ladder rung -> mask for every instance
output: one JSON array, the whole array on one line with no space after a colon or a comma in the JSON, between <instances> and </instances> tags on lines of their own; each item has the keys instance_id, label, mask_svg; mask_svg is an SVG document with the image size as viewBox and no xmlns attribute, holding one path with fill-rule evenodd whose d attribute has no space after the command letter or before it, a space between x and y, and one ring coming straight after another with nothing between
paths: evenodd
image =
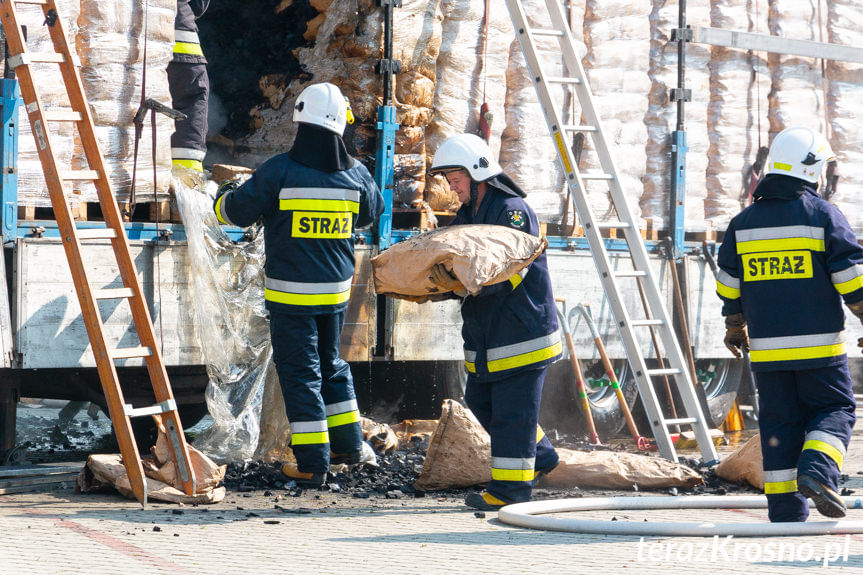
<instances>
[{"instance_id":1,"label":"ladder rung","mask_svg":"<svg viewBox=\"0 0 863 575\"><path fill-rule=\"evenodd\" d=\"M630 325L634 327L645 326L661 326L665 324L662 320L654 319L644 319L642 320L631 320Z\"/></svg>"},{"instance_id":2,"label":"ladder rung","mask_svg":"<svg viewBox=\"0 0 863 575\"><path fill-rule=\"evenodd\" d=\"M139 347L121 348L117 348L109 351L110 356L114 359L121 359L143 357L148 357L152 354L150 348L145 346L137 346Z\"/></svg>"},{"instance_id":3,"label":"ladder rung","mask_svg":"<svg viewBox=\"0 0 863 575\"><path fill-rule=\"evenodd\" d=\"M581 174L581 180L613 180L614 176L613 174L598 172L592 172L588 173Z\"/></svg>"},{"instance_id":4,"label":"ladder rung","mask_svg":"<svg viewBox=\"0 0 863 575\"><path fill-rule=\"evenodd\" d=\"M592 125L564 125L562 130L569 132L597 132L597 127Z\"/></svg>"},{"instance_id":5,"label":"ladder rung","mask_svg":"<svg viewBox=\"0 0 863 575\"><path fill-rule=\"evenodd\" d=\"M154 415L177 410L176 399L170 399L152 406L141 408L135 408L130 404L124 404L124 412L127 417L138 417L150 415Z\"/></svg>"},{"instance_id":6,"label":"ladder rung","mask_svg":"<svg viewBox=\"0 0 863 575\"><path fill-rule=\"evenodd\" d=\"M634 271L628 271L614 272L614 277L644 277L647 275L646 272L633 270Z\"/></svg>"},{"instance_id":7,"label":"ladder rung","mask_svg":"<svg viewBox=\"0 0 863 575\"><path fill-rule=\"evenodd\" d=\"M531 29L531 34L537 36L545 36L562 37L566 35L563 31L554 29Z\"/></svg>"},{"instance_id":8,"label":"ladder rung","mask_svg":"<svg viewBox=\"0 0 863 575\"><path fill-rule=\"evenodd\" d=\"M80 112L72 110L54 110L50 111L45 111L43 115L46 121L55 121L59 122L64 121L73 122L82 121L83 118Z\"/></svg>"},{"instance_id":9,"label":"ladder rung","mask_svg":"<svg viewBox=\"0 0 863 575\"><path fill-rule=\"evenodd\" d=\"M14 4L26 4L43 5L47 3L46 0L15 0Z\"/></svg>"},{"instance_id":10,"label":"ladder rung","mask_svg":"<svg viewBox=\"0 0 863 575\"><path fill-rule=\"evenodd\" d=\"M44 53L24 53L9 57L8 62L10 68L16 68L22 65L29 65L35 63L52 63L61 64L67 62L63 54L55 52L46 52ZM80 58L76 55L72 55L72 64L78 67L81 67Z\"/></svg>"},{"instance_id":11,"label":"ladder rung","mask_svg":"<svg viewBox=\"0 0 863 575\"><path fill-rule=\"evenodd\" d=\"M100 179L98 171L92 170L62 170L60 173L60 178L67 181L96 180Z\"/></svg>"},{"instance_id":12,"label":"ladder rung","mask_svg":"<svg viewBox=\"0 0 863 575\"><path fill-rule=\"evenodd\" d=\"M629 223L617 221L610 221L606 222L599 222L595 223L596 229L626 229L631 227Z\"/></svg>"},{"instance_id":13,"label":"ladder rung","mask_svg":"<svg viewBox=\"0 0 863 575\"><path fill-rule=\"evenodd\" d=\"M79 228L76 231L78 239L112 239L118 236L113 228Z\"/></svg>"},{"instance_id":14,"label":"ladder rung","mask_svg":"<svg viewBox=\"0 0 863 575\"><path fill-rule=\"evenodd\" d=\"M680 369L674 368L667 368L665 369L654 369L652 370L648 369L647 372L648 376L669 375L675 375L681 373Z\"/></svg>"},{"instance_id":15,"label":"ladder rung","mask_svg":"<svg viewBox=\"0 0 863 575\"><path fill-rule=\"evenodd\" d=\"M546 81L550 83L563 84L580 84L582 83L580 79L571 77L548 77Z\"/></svg>"},{"instance_id":16,"label":"ladder rung","mask_svg":"<svg viewBox=\"0 0 863 575\"><path fill-rule=\"evenodd\" d=\"M135 293L131 288L109 288L94 290L94 296L96 300L107 299L117 299L134 297Z\"/></svg>"},{"instance_id":17,"label":"ladder rung","mask_svg":"<svg viewBox=\"0 0 863 575\"><path fill-rule=\"evenodd\" d=\"M664 420L665 426L679 425L690 424L698 422L696 418L681 418L677 419L668 419Z\"/></svg>"}]
</instances>

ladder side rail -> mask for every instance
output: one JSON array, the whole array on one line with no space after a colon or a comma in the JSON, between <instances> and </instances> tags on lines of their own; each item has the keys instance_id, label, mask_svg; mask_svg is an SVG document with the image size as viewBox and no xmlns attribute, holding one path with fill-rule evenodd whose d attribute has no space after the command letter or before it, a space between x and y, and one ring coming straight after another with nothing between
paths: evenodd
<instances>
[{"instance_id":1,"label":"ladder side rail","mask_svg":"<svg viewBox=\"0 0 863 575\"><path fill-rule=\"evenodd\" d=\"M81 253L81 245L75 233L75 224L64 193L51 142L51 137L44 120L44 111L34 83L30 66L23 63L15 69L30 120L51 201L62 237L64 248L86 328L109 409L109 414L115 427L122 453L135 453L137 460L137 466L128 462L126 466L133 490L140 501L146 502L146 491L144 487L144 475L130 423L124 412L124 399L118 383L116 368L109 355L102 322L87 276ZM27 53L14 3L8 1L0 13L10 53L14 55Z\"/></svg>"},{"instance_id":2,"label":"ladder side rail","mask_svg":"<svg viewBox=\"0 0 863 575\"><path fill-rule=\"evenodd\" d=\"M636 376L636 382L645 404L659 449L664 457L676 461L676 453L665 426L656 395L647 373L647 367L632 329L629 314L622 302L622 297L612 275L612 266L600 232L596 227L594 215L584 192L583 182L570 149L565 145L560 120L544 78L539 60L523 8L518 0L507 0L510 14L540 101L551 134L555 142L567 183L571 190L572 201L582 223L600 279L613 312L626 354ZM571 68L580 71L582 83L577 88L586 86L580 62L576 59L577 67ZM572 47L567 25L557 29L564 30L570 41L565 43ZM564 50L565 41L560 44Z\"/></svg>"}]
</instances>

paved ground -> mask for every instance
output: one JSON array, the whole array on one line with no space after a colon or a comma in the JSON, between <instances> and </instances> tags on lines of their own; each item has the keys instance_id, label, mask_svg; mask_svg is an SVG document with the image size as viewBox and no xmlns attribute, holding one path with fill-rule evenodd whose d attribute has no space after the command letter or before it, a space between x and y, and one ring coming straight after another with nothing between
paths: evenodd
<instances>
[{"instance_id":1,"label":"paved ground","mask_svg":"<svg viewBox=\"0 0 863 575\"><path fill-rule=\"evenodd\" d=\"M353 498L343 494L305 492L301 497L276 499L278 493L230 493L220 505L194 507L154 504L144 511L136 504L112 495L80 495L69 489L45 493L0 496L0 574L121 573L209 574L214 573L400 573L555 573L604 574L626 572L700 573L719 568L724 573L802 573L824 568L826 556L829 570L863 569L863 535L719 540L695 538L662 539L532 531L503 525L492 512L480 518L449 496L394 500ZM662 521L707 521L740 522L767 521L765 511L718 511L594 512L588 517ZM863 439L861 430L852 444L844 471L850 475L846 486L863 495ZM863 520L863 510L851 510L848 519Z\"/></svg>"}]
</instances>

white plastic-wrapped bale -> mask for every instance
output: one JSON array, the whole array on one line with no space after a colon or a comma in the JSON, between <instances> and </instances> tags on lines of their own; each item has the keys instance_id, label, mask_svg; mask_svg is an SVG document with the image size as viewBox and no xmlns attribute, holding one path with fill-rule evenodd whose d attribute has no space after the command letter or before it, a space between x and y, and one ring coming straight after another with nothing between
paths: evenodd
<instances>
[{"instance_id":1,"label":"white plastic-wrapped bale","mask_svg":"<svg viewBox=\"0 0 863 575\"><path fill-rule=\"evenodd\" d=\"M144 33L146 27L146 95L169 106L171 102L166 70L172 56L174 38L173 33L176 3L165 0L148 0L146 8L143 3L119 1L82 3L76 44L82 63L81 75L97 128L97 135L103 154L106 168L115 196L122 201L128 198L131 190L134 153L135 128L132 122L140 100L144 70ZM164 115L156 114L155 190L159 200L165 200L171 178L170 136L174 130L174 122ZM153 200L154 187L151 115L147 114L145 126L139 145L135 186L137 202ZM93 183L80 183L75 185L83 201L96 201L97 197ZM76 140L74 166L82 169L88 166L82 145Z\"/></svg>"},{"instance_id":2,"label":"white plastic-wrapped bale","mask_svg":"<svg viewBox=\"0 0 863 575\"><path fill-rule=\"evenodd\" d=\"M20 106L18 123L19 129L18 164L18 204L45 207L51 204L29 118L24 106ZM44 110L69 109L70 105L57 64L32 64L31 69ZM19 21L27 27L27 50L36 53L55 52L47 28L43 24L45 17L40 6L30 5L21 5L17 8ZM54 155L60 166L69 166L72 160L74 125L68 122L52 123L48 125ZM67 34L67 38L73 50L79 9L79 0L57 0L57 7ZM71 184L63 184L68 196L71 189ZM72 195L70 203L77 205L77 198Z\"/></svg>"},{"instance_id":3,"label":"white plastic-wrapped bale","mask_svg":"<svg viewBox=\"0 0 863 575\"><path fill-rule=\"evenodd\" d=\"M648 73L650 58L650 5L646 3L634 3L627 0L589 0L586 5L584 29L587 54L585 61L589 81L606 139L610 146L618 173L621 188L637 221L640 215L639 200L642 194L646 159L645 144L647 133L644 121L648 103L646 95L649 91L651 82ZM592 209L598 218L618 220L618 216L611 212L607 181L589 181L586 185ZM597 156L592 152L583 154L580 169L584 172L600 172L601 168ZM586 148L593 149L588 136Z\"/></svg>"},{"instance_id":4,"label":"white plastic-wrapped bale","mask_svg":"<svg viewBox=\"0 0 863 575\"><path fill-rule=\"evenodd\" d=\"M670 31L678 27L678 4L654 1L654 9L650 17L652 31L650 68L651 86L646 121L648 136L646 151L647 162L641 206L643 218L652 218L656 229L669 227L669 202L671 183L671 134L676 128L676 107L669 99L670 89L677 86L677 42L670 42ZM706 46L689 43L686 49L686 88L691 90L692 100L686 104L686 138L688 147L686 175L685 222L687 230L700 231L706 228L704 217L705 179L709 138L707 128L707 106L709 98L709 70L710 49ZM694 26L710 26L710 2L706 0L689 0L686 5L688 25Z\"/></svg>"},{"instance_id":5,"label":"white plastic-wrapped bale","mask_svg":"<svg viewBox=\"0 0 863 575\"><path fill-rule=\"evenodd\" d=\"M709 142L707 158L705 217L714 229L725 229L730 219L744 207L750 190L752 166L758 152L759 140L764 147L768 144L767 95L770 89L770 81L764 52L743 52L736 49L715 46L711 48L710 73L710 98L707 115ZM732 0L714 0L711 12L711 26L723 29L765 33L767 29L767 9L757 12Z\"/></svg>"},{"instance_id":6,"label":"white plastic-wrapped bale","mask_svg":"<svg viewBox=\"0 0 863 575\"><path fill-rule=\"evenodd\" d=\"M831 144L837 154L840 179L831 201L841 209L857 233L863 232L863 212L860 208L860 191L863 186L863 128L860 121L860 103L863 98L863 64L857 63L832 61L827 63L828 97L828 108L832 138ZM858 0L835 0L828 5L828 42L850 46L863 46L863 4Z\"/></svg>"},{"instance_id":7,"label":"white plastic-wrapped bale","mask_svg":"<svg viewBox=\"0 0 863 575\"><path fill-rule=\"evenodd\" d=\"M548 128L518 40L514 39L509 47L509 60L506 82L506 126L502 134L499 161L506 173L522 186L528 195L527 201L542 221L561 222L565 192L563 174L554 144L549 135ZM537 37L535 42L542 59L541 65L547 75L562 76L563 70L557 38ZM544 0L527 0L523 3L529 24L534 27L547 29L551 27ZM583 1L576 4L578 21L572 23L571 28L575 39L583 50L581 33L583 26L582 20L584 12ZM566 97L562 87L552 87L552 96L562 108Z\"/></svg>"}]
</instances>

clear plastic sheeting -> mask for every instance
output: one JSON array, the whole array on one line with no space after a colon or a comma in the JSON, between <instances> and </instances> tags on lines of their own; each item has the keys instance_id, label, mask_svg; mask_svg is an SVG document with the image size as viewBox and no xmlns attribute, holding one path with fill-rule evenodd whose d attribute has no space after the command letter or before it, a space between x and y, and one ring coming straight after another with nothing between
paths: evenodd
<instances>
[{"instance_id":1,"label":"clear plastic sheeting","mask_svg":"<svg viewBox=\"0 0 863 575\"><path fill-rule=\"evenodd\" d=\"M222 462L254 457L261 433L261 411L267 380L272 385L276 379L270 367L272 356L268 323L264 302L264 245L262 232L249 242L234 244L216 220L212 207L217 185L209 181L205 194L183 186L181 182L174 180L178 205L187 235L191 276L196 294L194 314L198 328L198 336L210 379L205 398L214 423L195 442L195 446L215 460Z\"/></svg>"}]
</instances>

